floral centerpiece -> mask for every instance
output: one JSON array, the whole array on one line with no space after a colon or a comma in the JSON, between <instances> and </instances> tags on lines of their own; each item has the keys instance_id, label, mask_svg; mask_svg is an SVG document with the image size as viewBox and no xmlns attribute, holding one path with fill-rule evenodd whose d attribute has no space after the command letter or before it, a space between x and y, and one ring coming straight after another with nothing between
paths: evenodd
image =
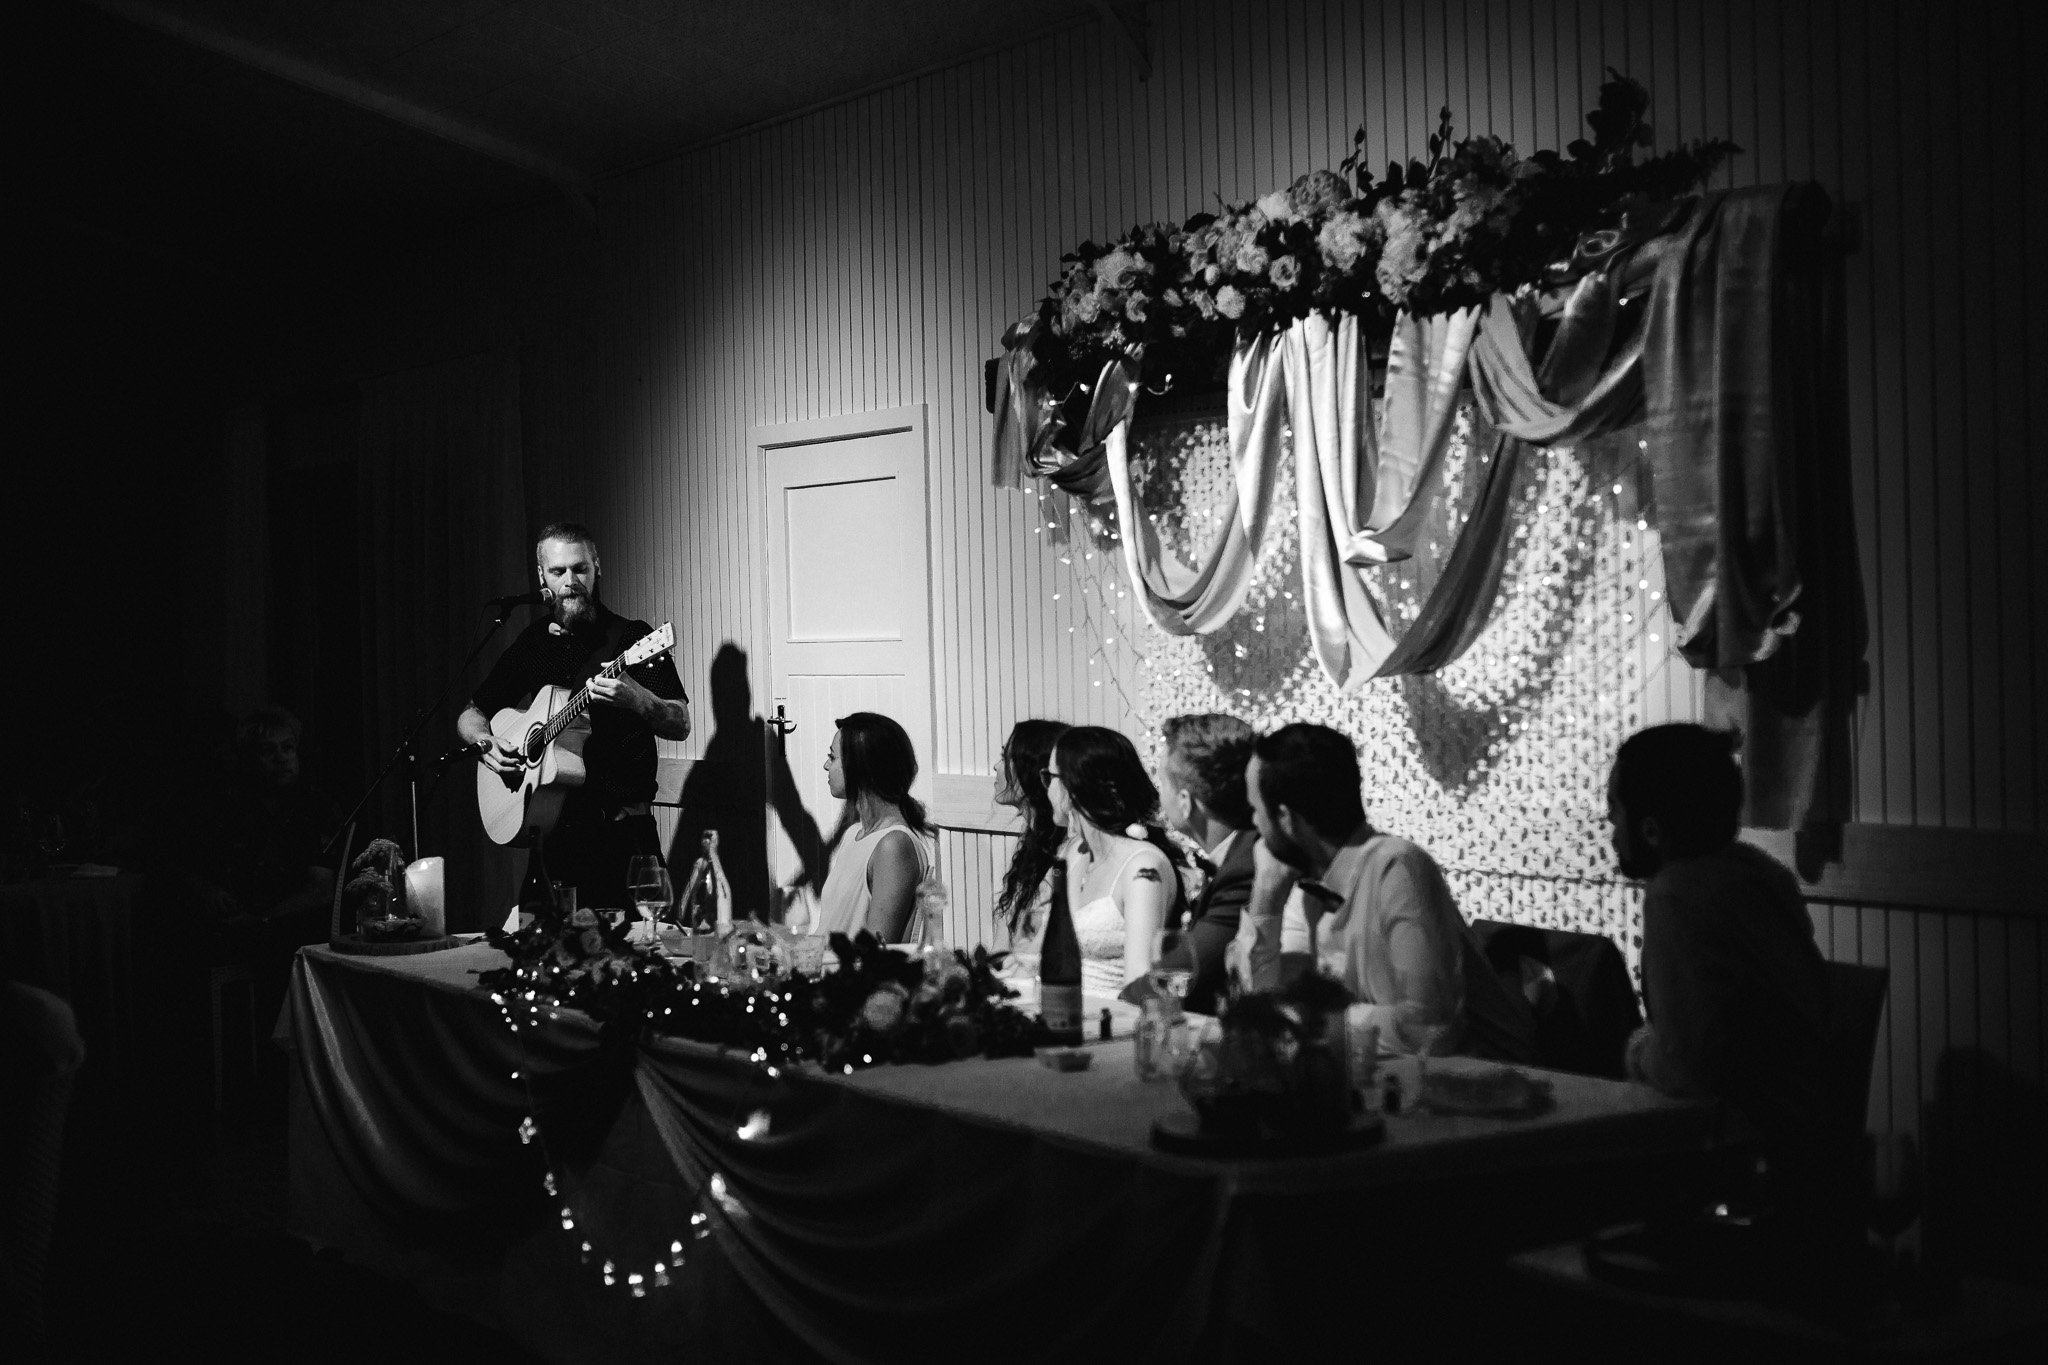
<instances>
[{"instance_id":1,"label":"floral centerpiece","mask_svg":"<svg viewBox=\"0 0 2048 1365\"><path fill-rule=\"evenodd\" d=\"M373 840L350 864L348 878L342 891L346 922L352 923L365 943L395 942L417 937L423 925L422 917L406 903L404 874L408 861L402 849L392 840L381 838Z\"/></svg>"},{"instance_id":2,"label":"floral centerpiece","mask_svg":"<svg viewBox=\"0 0 2048 1365\"><path fill-rule=\"evenodd\" d=\"M517 932L491 931L489 941L512 959L509 965L479 977L514 1030L533 1026L563 1007L594 1016L608 1032L670 1036L738 1048L770 1068L811 1064L842 1071L887 1062L942 1062L966 1057L1027 1055L1042 1038L1040 1023L1007 1002L1017 995L995 975L1006 954L928 951L917 957L883 945L870 932L830 937L838 967L816 975L757 967L720 977L628 941L625 924L613 925L591 910L545 913Z\"/></svg>"}]
</instances>

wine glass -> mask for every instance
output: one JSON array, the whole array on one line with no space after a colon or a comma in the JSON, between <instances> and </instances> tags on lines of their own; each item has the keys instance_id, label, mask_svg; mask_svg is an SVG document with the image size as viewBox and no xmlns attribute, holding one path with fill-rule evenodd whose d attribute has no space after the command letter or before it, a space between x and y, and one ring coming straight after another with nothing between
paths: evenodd
<instances>
[{"instance_id":1,"label":"wine glass","mask_svg":"<svg viewBox=\"0 0 2048 1365\"><path fill-rule=\"evenodd\" d=\"M666 869L658 855L634 855L629 862L628 883L641 918L646 927L642 931L646 941L653 941L656 933L654 924L659 915L668 908L671 896L670 880Z\"/></svg>"}]
</instances>

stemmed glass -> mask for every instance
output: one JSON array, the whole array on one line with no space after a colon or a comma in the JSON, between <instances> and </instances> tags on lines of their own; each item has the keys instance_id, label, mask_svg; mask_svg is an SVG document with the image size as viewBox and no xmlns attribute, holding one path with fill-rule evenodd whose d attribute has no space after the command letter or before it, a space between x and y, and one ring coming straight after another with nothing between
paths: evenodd
<instances>
[{"instance_id":1,"label":"stemmed glass","mask_svg":"<svg viewBox=\"0 0 2048 1365\"><path fill-rule=\"evenodd\" d=\"M672 894L669 875L659 855L634 855L629 862L628 883L645 929L641 931L646 942L656 941L655 921L669 906Z\"/></svg>"}]
</instances>

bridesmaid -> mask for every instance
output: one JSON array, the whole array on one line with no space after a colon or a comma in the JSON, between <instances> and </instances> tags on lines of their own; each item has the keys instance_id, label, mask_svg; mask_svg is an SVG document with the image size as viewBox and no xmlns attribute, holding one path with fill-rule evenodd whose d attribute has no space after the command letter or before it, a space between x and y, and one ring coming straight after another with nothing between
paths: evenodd
<instances>
[{"instance_id":1,"label":"bridesmaid","mask_svg":"<svg viewBox=\"0 0 2048 1365\"><path fill-rule=\"evenodd\" d=\"M909 794L919 768L910 739L898 722L877 713L857 712L838 720L825 765L831 795L844 801L840 831L820 898L816 934L857 933L865 927L885 943L902 942L911 922L918 887L933 866L934 836L921 803Z\"/></svg>"},{"instance_id":2,"label":"bridesmaid","mask_svg":"<svg viewBox=\"0 0 2048 1365\"><path fill-rule=\"evenodd\" d=\"M1157 930L1182 918L1186 901L1180 875L1186 860L1159 823L1159 793L1130 739L1105 727L1068 728L1057 740L1045 775L1054 818L1080 835L1081 853L1070 860L1069 886L1074 925L1083 955L1083 987L1088 992L1116 996L1143 979L1152 964Z\"/></svg>"},{"instance_id":3,"label":"bridesmaid","mask_svg":"<svg viewBox=\"0 0 2048 1365\"><path fill-rule=\"evenodd\" d=\"M1026 719L1014 725L996 765L995 803L1019 811L1025 825L1006 873L996 909L997 920L1005 925L1013 951L1035 951L1045 903L1050 894L1049 870L1064 856L1068 833L1053 817L1044 775L1054 744L1069 728L1064 722L1044 719Z\"/></svg>"}]
</instances>

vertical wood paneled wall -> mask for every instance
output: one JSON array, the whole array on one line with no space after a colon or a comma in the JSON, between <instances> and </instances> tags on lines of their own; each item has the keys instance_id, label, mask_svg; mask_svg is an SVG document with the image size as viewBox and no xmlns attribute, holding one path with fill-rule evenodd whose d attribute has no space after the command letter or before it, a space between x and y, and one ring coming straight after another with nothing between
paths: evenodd
<instances>
[{"instance_id":1,"label":"vertical wood paneled wall","mask_svg":"<svg viewBox=\"0 0 2048 1365\"><path fill-rule=\"evenodd\" d=\"M1445 103L1463 131L1496 132L1526 151L1566 143L1610 65L1650 86L1659 144L1723 133L1745 146L1724 184L1816 179L1859 215L1862 248L1847 263L1855 506L1872 627L1871 690L1857 722L1859 820L2042 830L2041 688L2048 683L2047 479L2032 467L2048 374L2036 335L2048 272L2029 256L2026 224L2048 220L2032 84L1993 7L1938 3L1784 2L1192 0L1151 6L1154 74L1141 84L1118 40L1092 25L720 143L601 185L595 229L552 217L488 233L445 304L519 329L534 516L576 515L602 529L610 597L638 615L675 617L692 692L722 640L754 650L765 637L759 464L745 442L749 427L919 402L930 405L930 520L935 575L936 771L984 773L1009 722L1032 714L1121 725L1126 709L1087 664L1070 573L1040 549L1028 500L990 489L980 370L1006 323L1027 312L1072 244L1265 191L1341 158L1362 121L1373 163L1417 153ZM1926 1054L1963 1029L2039 1083L2042 1054L2037 925L1825 906L1826 940L1839 956L1880 955L1895 971L1884 1106L1902 1125L1930 1087ZM956 890L956 938L982 935L1006 841L955 832L944 843ZM1692 681L1673 669L1670 710L1691 709ZM790 761L811 762L824 736L796 736Z\"/></svg>"}]
</instances>

